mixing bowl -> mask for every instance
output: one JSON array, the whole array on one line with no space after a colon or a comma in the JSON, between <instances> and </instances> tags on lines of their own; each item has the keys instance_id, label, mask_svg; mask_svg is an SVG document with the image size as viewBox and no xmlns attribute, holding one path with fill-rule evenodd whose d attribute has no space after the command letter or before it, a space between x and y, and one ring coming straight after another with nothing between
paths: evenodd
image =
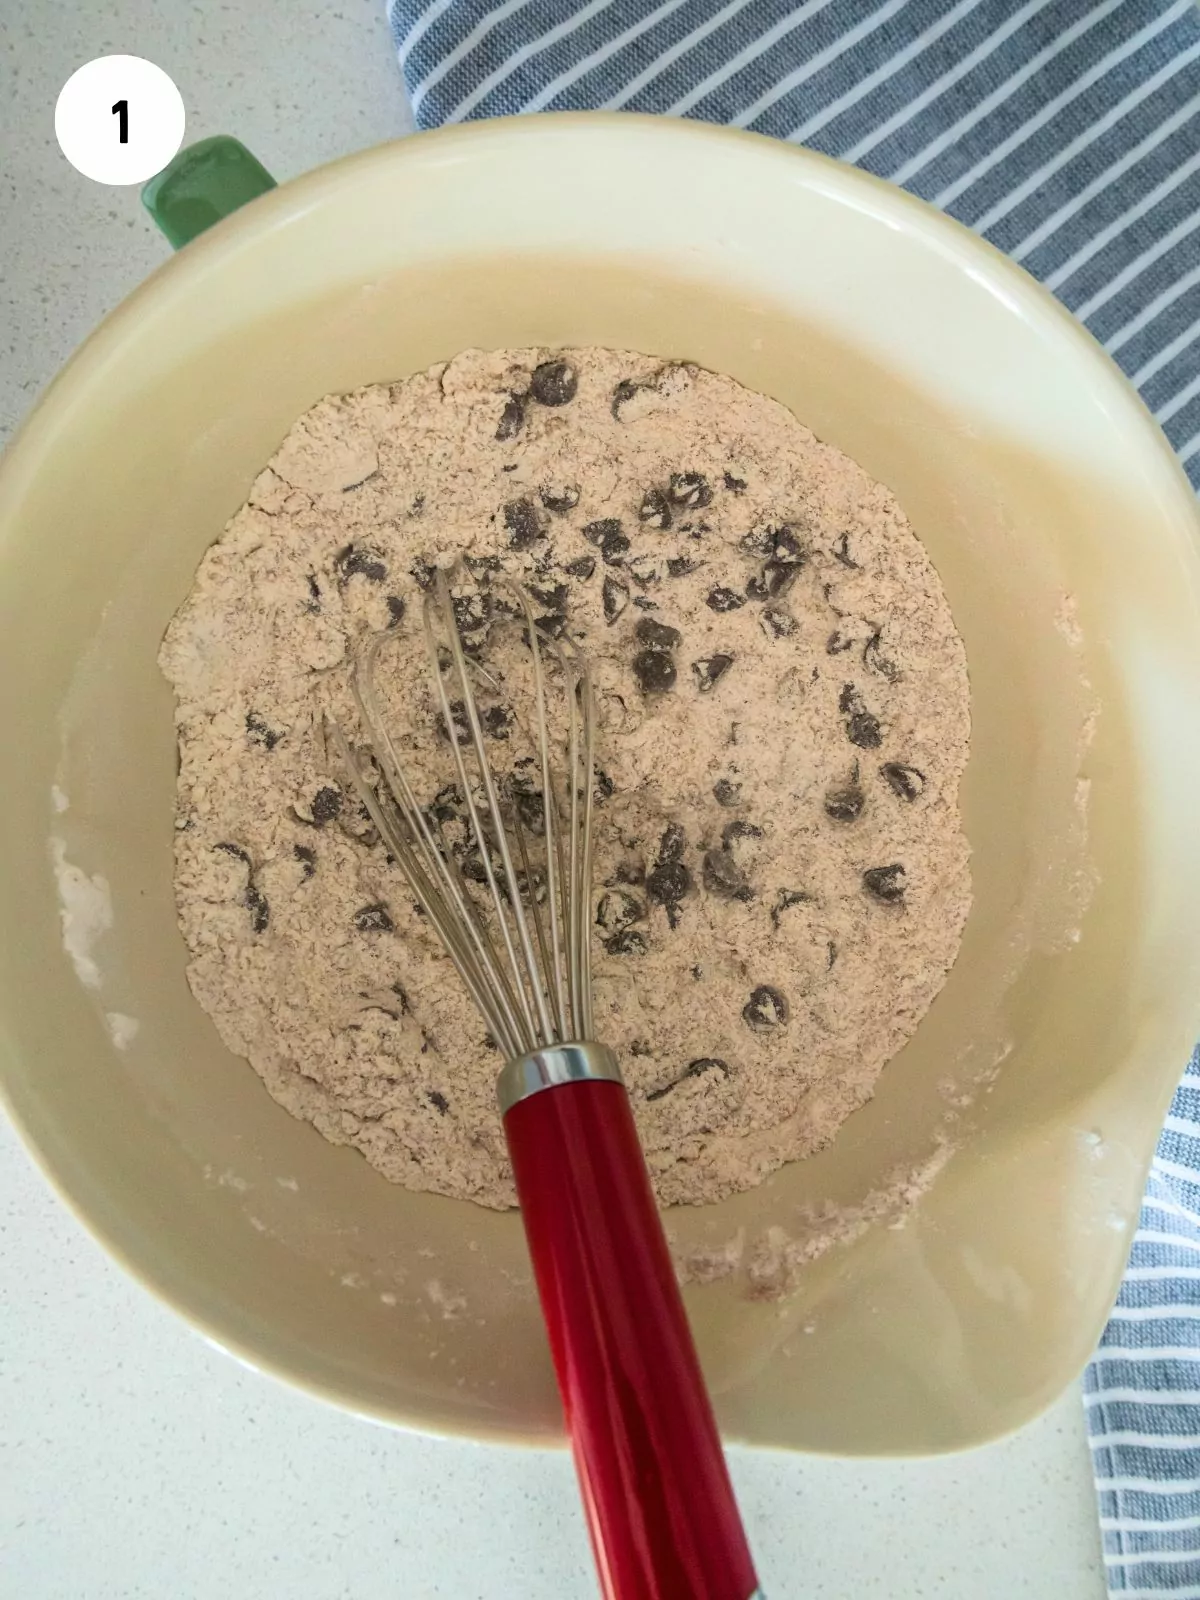
<instances>
[{"instance_id":1,"label":"mixing bowl","mask_svg":"<svg viewBox=\"0 0 1200 1600\"><path fill-rule=\"evenodd\" d=\"M478 124L365 152L261 197L186 247L104 323L48 391L0 470L0 683L7 743L0 824L2 1071L11 1112L52 1182L110 1250L194 1324L242 1356L363 1414L483 1437L554 1438L560 1418L517 1217L397 1188L276 1106L249 1067L226 1051L187 989L170 883L175 752L171 696L154 663L159 640L202 555L296 416L323 394L401 376L468 347L599 343L694 360L774 396L895 491L940 571L970 659L975 734L963 795L976 895L959 962L918 1032L829 1150L718 1206L670 1213L675 1242L717 1280L688 1288L689 1308L727 1435L760 1444L852 1453L942 1451L1010 1430L1047 1404L1084 1363L1115 1295L1159 1121L1199 1026L1200 546L1192 492L1139 400L1090 337L1024 274L954 223L872 178L776 142L677 121L589 116Z\"/></svg>"}]
</instances>

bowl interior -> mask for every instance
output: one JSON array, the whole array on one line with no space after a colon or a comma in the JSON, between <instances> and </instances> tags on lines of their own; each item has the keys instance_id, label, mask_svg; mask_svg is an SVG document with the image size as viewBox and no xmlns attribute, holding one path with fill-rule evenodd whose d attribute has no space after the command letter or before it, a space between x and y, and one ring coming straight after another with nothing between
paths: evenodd
<instances>
[{"instance_id":1,"label":"bowl interior","mask_svg":"<svg viewBox=\"0 0 1200 1600\"><path fill-rule=\"evenodd\" d=\"M960 959L928 1018L829 1151L718 1207L670 1213L671 1232L694 1253L743 1245L737 1273L687 1294L726 1430L754 1442L847 1452L941 1450L1015 1427L1048 1401L1086 1359L1116 1287L1159 1119L1195 1033L1200 859L1188 806L1200 783L1200 578L1194 502L1164 443L1112 366L1034 284L952 224L870 179L782 145L690 125L625 118L538 119L455 131L370 152L274 192L188 248L107 322L52 388L0 471L0 688L10 740L0 832L5 939L0 959L4 1091L52 1179L115 1252L214 1338L362 1412L484 1436L553 1436L560 1423L518 1219L399 1190L275 1106L247 1066L227 1053L187 990L170 886L174 753L171 697L154 664L159 639L199 560L295 417L322 394L398 377L470 346L600 343L702 362L775 396L895 491L938 566L969 653L975 738L963 796L977 896ZM881 1197L906 1177L915 1189L929 1191L900 1216Z\"/></svg>"}]
</instances>

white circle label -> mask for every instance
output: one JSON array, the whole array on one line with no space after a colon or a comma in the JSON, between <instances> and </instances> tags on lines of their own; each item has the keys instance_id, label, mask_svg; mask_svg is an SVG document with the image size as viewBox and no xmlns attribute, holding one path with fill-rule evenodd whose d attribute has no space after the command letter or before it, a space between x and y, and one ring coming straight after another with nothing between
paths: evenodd
<instances>
[{"instance_id":1,"label":"white circle label","mask_svg":"<svg viewBox=\"0 0 1200 1600\"><path fill-rule=\"evenodd\" d=\"M75 71L61 90L55 108L55 134L65 157L81 174L99 183L115 186L141 184L158 173L171 161L183 142L186 112L182 98L170 76L154 63L133 55L110 55L94 59Z\"/></svg>"}]
</instances>

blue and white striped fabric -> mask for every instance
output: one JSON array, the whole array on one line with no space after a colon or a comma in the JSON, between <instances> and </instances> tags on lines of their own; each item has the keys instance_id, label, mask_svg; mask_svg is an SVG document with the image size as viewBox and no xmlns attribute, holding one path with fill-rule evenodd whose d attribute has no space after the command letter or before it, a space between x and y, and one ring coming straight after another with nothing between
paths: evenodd
<instances>
[{"instance_id":1,"label":"blue and white striped fabric","mask_svg":"<svg viewBox=\"0 0 1200 1600\"><path fill-rule=\"evenodd\" d=\"M1200 12L1192 0L546 0L388 0L392 28L418 127L539 110L624 109L724 122L809 145L902 185L979 231L1048 285L1108 349L1141 392L1200 490ZM1126 1285L1086 1386L1112 1594L1200 1597L1200 1061L1185 1076L1161 1144Z\"/></svg>"},{"instance_id":2,"label":"blue and white striped fabric","mask_svg":"<svg viewBox=\"0 0 1200 1600\"><path fill-rule=\"evenodd\" d=\"M1200 1597L1200 1053L1197 1049L1173 1101L1146 1190L1139 1227L1118 1302L1083 1384L1111 1595Z\"/></svg>"}]
</instances>

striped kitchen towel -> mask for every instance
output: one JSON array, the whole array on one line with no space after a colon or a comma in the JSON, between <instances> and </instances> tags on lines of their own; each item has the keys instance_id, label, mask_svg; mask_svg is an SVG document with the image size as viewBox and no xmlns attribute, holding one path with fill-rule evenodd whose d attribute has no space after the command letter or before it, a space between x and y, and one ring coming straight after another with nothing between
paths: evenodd
<instances>
[{"instance_id":1,"label":"striped kitchen towel","mask_svg":"<svg viewBox=\"0 0 1200 1600\"><path fill-rule=\"evenodd\" d=\"M801 142L902 185L982 233L1050 287L1101 341L1140 390L1200 490L1200 12L1192 0L563 0L389 0L390 20L418 127L539 110L608 109L692 116ZM1181 1085L1158 1153L1127 1281L1086 1384L1111 1593L1200 1598L1200 1055Z\"/></svg>"},{"instance_id":2,"label":"striped kitchen towel","mask_svg":"<svg viewBox=\"0 0 1200 1600\"><path fill-rule=\"evenodd\" d=\"M1200 1053L1198 1049L1176 1093L1157 1151L1144 1198L1139 1228L1116 1307L1085 1379L1084 1389L1110 1589L1112 1595L1200 1597Z\"/></svg>"}]
</instances>

